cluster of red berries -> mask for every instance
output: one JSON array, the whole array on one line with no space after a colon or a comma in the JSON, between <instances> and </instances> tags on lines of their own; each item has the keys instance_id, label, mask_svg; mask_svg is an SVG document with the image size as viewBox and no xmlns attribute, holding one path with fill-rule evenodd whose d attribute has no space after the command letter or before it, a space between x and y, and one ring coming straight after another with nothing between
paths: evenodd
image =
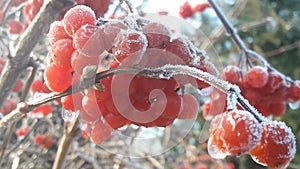
<instances>
[{"instance_id":1,"label":"cluster of red berries","mask_svg":"<svg viewBox=\"0 0 300 169\"><path fill-rule=\"evenodd\" d=\"M49 64L44 73L46 85L53 91L58 92L64 91L80 78L84 68L88 65L96 65L102 67L100 71L104 69L110 69L122 66L134 66L144 68L154 68L162 66L166 64L177 64L188 65L216 75L217 72L215 68L192 43L181 37L172 39L172 34L170 30L162 24L151 22L142 18L128 17L123 20L113 20L97 22L96 17L92 10L86 6L79 5L70 9L65 15L63 21L55 21L51 26L48 35L51 48L48 54ZM65 97L61 99L63 108L67 110L74 111L80 110L80 116L83 121L88 122L94 122L103 117L106 123L114 129L130 124L149 127L154 126L160 126L164 127L171 124L177 118L186 119L195 117L198 110L198 104L195 98L189 94L179 94L176 90L182 85L190 83L199 88L209 87L207 83L182 76L177 76L167 80L147 78L128 74L124 74L102 79L98 82L103 90L87 89L84 93L78 93ZM114 56L113 61L106 60L108 52Z\"/></svg>"},{"instance_id":2,"label":"cluster of red berries","mask_svg":"<svg viewBox=\"0 0 300 169\"><path fill-rule=\"evenodd\" d=\"M212 157L221 159L226 157L228 155L240 155L246 153L250 153L250 156L258 163L271 168L285 168L294 157L296 152L296 140L294 135L290 128L286 126L286 123L275 121L265 119L263 122L259 122L250 112L243 110L239 110L235 109L218 115L214 117L211 123L210 130L211 134L208 143L208 152Z\"/></svg>"},{"instance_id":3,"label":"cluster of red berries","mask_svg":"<svg viewBox=\"0 0 300 169\"><path fill-rule=\"evenodd\" d=\"M194 7L193 7L189 4L190 3L186 1L181 7L180 5L179 14L180 16L185 19L191 17L193 17L196 12L201 12L205 10L206 8L210 7L210 4L207 2L203 2L199 4Z\"/></svg>"},{"instance_id":4,"label":"cluster of red berries","mask_svg":"<svg viewBox=\"0 0 300 169\"><path fill-rule=\"evenodd\" d=\"M262 115L267 116L273 115L278 116L283 115L286 110L287 103L291 103L300 100L300 81L288 82L283 76L278 73L274 71L268 70L260 66L255 66L250 69L242 75L242 70L235 66L230 65L223 69L222 78L230 83L238 85L241 90L241 94L248 100L250 104L254 106ZM227 95L216 89L210 94L210 102L205 103L202 108L205 118L208 119L212 117L225 111L226 107L226 96Z\"/></svg>"},{"instance_id":5,"label":"cluster of red berries","mask_svg":"<svg viewBox=\"0 0 300 169\"><path fill-rule=\"evenodd\" d=\"M51 133L46 133L42 135L41 134L37 134L34 138L34 143L39 146L43 147L45 149L49 149L54 143L54 141L51 135L49 134Z\"/></svg>"}]
</instances>

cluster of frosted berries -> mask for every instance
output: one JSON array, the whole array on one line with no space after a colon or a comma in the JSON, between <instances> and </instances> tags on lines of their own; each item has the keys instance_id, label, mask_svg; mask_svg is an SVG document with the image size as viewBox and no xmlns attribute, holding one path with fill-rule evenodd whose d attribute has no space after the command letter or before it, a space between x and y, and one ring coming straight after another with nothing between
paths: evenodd
<instances>
[{"instance_id":1,"label":"cluster of frosted berries","mask_svg":"<svg viewBox=\"0 0 300 169\"><path fill-rule=\"evenodd\" d=\"M217 74L215 67L205 58L203 53L190 42L182 37L173 37L171 31L163 25L158 23L149 21L141 17L129 16L121 20L105 20L101 19L97 20L93 11L86 6L79 5L67 11L62 21L55 21L51 26L48 34L49 42L51 48L48 54L48 65L44 73L45 82L49 89L55 92L62 92L78 81L82 75L86 66L91 65L95 65L99 67L98 72L123 66L134 66L142 68L155 68L163 66L166 64L176 64L187 65L215 75ZM61 98L61 102L64 109L72 112L80 111L80 118L85 132L89 133L94 142L101 142L105 136L109 135L112 129L117 129L124 126L132 124L148 127L157 126L164 127L172 124L175 119L191 119L196 117L198 110L198 104L196 100L192 95L182 92L178 92L182 85L189 83L198 88L204 88L209 86L204 82L183 76L176 76L168 80L148 78L129 74L119 74L102 79L96 83L98 90L93 88Z\"/></svg>"},{"instance_id":2,"label":"cluster of frosted berries","mask_svg":"<svg viewBox=\"0 0 300 169\"><path fill-rule=\"evenodd\" d=\"M243 74L241 69L235 66L229 65L223 69L222 76L223 79L233 84L236 84L241 89L241 93L249 102L252 105L261 113L265 116L275 115L276 116L280 116L284 114L286 110L287 103L291 103L296 102L300 99L300 81L289 82L279 73L260 66L255 66L253 67ZM226 107L226 96L227 95L216 89L210 94L210 101L204 104L202 108L205 118L208 119L212 118L212 117L225 111Z\"/></svg>"},{"instance_id":3,"label":"cluster of frosted berries","mask_svg":"<svg viewBox=\"0 0 300 169\"><path fill-rule=\"evenodd\" d=\"M289 127L287 127L285 123L276 121L267 120L260 122L251 114L248 111L235 109L218 115L214 117L211 123L210 130L211 134L208 143L208 151L211 156L218 159L222 159L229 155L239 155L249 153L253 160L262 165L267 166L273 169L281 169L286 168L295 155L296 151L296 142L294 134Z\"/></svg>"}]
</instances>

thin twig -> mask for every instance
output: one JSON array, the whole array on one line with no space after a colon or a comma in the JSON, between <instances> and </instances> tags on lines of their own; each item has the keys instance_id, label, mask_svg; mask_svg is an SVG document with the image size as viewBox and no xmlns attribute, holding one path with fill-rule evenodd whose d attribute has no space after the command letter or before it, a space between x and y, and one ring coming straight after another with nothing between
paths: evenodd
<instances>
[{"instance_id":1,"label":"thin twig","mask_svg":"<svg viewBox=\"0 0 300 169\"><path fill-rule=\"evenodd\" d=\"M300 47L300 41L297 41L293 43L279 48L265 53L264 55L265 57L269 57L280 54L286 52L290 50L292 50L296 48Z\"/></svg>"}]
</instances>

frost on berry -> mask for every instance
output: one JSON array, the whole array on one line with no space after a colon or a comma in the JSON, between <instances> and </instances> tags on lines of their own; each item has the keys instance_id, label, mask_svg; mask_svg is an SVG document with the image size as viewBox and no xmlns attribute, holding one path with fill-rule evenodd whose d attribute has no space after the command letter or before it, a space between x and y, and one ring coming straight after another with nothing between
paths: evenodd
<instances>
[{"instance_id":1,"label":"frost on berry","mask_svg":"<svg viewBox=\"0 0 300 169\"><path fill-rule=\"evenodd\" d=\"M68 12L64 15L64 19L63 20L65 24L65 29L67 33L71 36L82 26L86 24L96 25L96 17L94 12L90 7L82 5L78 5L67 11Z\"/></svg>"},{"instance_id":2,"label":"frost on berry","mask_svg":"<svg viewBox=\"0 0 300 169\"><path fill-rule=\"evenodd\" d=\"M268 73L267 69L259 66L256 66L252 68L243 76L243 80L245 84L251 86L249 87L257 88L261 88L265 86L267 84L268 80Z\"/></svg>"},{"instance_id":3,"label":"frost on berry","mask_svg":"<svg viewBox=\"0 0 300 169\"><path fill-rule=\"evenodd\" d=\"M238 155L249 152L253 148L257 145L261 138L262 128L258 121L250 112L242 110L232 110L232 111L221 114L215 117L215 118L212 122L210 130L211 134L209 140L210 138L210 146L213 146L212 150L221 152L225 155ZM219 156L215 158L220 158ZM223 157L225 156L220 156Z\"/></svg>"},{"instance_id":4,"label":"frost on berry","mask_svg":"<svg viewBox=\"0 0 300 169\"><path fill-rule=\"evenodd\" d=\"M287 167L289 163L294 157L296 153L296 139L291 129L292 128L287 127L284 122L272 121L267 121L262 123L263 128L262 137L261 141L257 145L254 149L251 150L250 154L253 159L258 163L265 166L276 169L283 169Z\"/></svg>"}]
</instances>

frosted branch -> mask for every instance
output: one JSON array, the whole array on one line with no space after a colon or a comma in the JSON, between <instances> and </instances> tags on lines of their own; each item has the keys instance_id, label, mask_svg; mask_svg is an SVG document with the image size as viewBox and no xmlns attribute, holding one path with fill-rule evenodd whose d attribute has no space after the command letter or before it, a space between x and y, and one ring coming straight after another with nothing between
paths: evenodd
<instances>
[{"instance_id":1,"label":"frosted branch","mask_svg":"<svg viewBox=\"0 0 300 169\"><path fill-rule=\"evenodd\" d=\"M164 79L169 79L176 75L184 75L192 77L200 80L216 88L225 93L229 93L231 92L235 94L238 102L244 109L250 112L260 121L264 121L264 117L242 96L239 87L226 81L220 79L208 73L198 69L191 67L183 65L170 65L168 64L162 67L152 69L148 68L126 67L120 67L103 71L97 74L96 73L96 77L90 77L82 79L68 88L68 89L61 93L50 93L29 102L25 103L19 103L17 108L9 114L5 116L0 121L0 129L8 125L13 120L21 117L35 108L41 105L55 100L62 97L79 92L83 90L91 87L102 79L113 75L120 74L134 74L140 76L151 78Z\"/></svg>"}]
</instances>

